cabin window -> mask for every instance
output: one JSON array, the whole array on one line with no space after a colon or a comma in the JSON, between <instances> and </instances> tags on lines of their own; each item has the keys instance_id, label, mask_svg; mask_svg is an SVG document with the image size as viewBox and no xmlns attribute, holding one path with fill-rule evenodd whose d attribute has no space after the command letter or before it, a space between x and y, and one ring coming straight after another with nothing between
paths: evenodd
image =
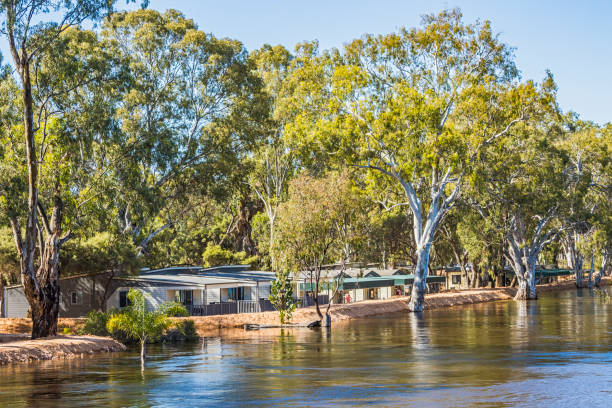
<instances>
[{"instance_id":1,"label":"cabin window","mask_svg":"<svg viewBox=\"0 0 612 408\"><path fill-rule=\"evenodd\" d=\"M182 304L186 306L190 306L193 305L193 290L177 290L175 293L175 301Z\"/></svg>"},{"instance_id":2,"label":"cabin window","mask_svg":"<svg viewBox=\"0 0 612 408\"><path fill-rule=\"evenodd\" d=\"M233 300L235 301L240 300L244 300L244 287L238 287L234 288L228 288L228 300Z\"/></svg>"},{"instance_id":3,"label":"cabin window","mask_svg":"<svg viewBox=\"0 0 612 408\"><path fill-rule=\"evenodd\" d=\"M452 275L452 284L461 284L461 275Z\"/></svg>"},{"instance_id":4,"label":"cabin window","mask_svg":"<svg viewBox=\"0 0 612 408\"><path fill-rule=\"evenodd\" d=\"M76 291L72 291L70 295L72 305L80 305L82 302L81 295L80 293Z\"/></svg>"},{"instance_id":5,"label":"cabin window","mask_svg":"<svg viewBox=\"0 0 612 408\"><path fill-rule=\"evenodd\" d=\"M128 293L128 291L120 291L119 294L119 307L122 308L126 307L130 305L130 302L127 295Z\"/></svg>"}]
</instances>

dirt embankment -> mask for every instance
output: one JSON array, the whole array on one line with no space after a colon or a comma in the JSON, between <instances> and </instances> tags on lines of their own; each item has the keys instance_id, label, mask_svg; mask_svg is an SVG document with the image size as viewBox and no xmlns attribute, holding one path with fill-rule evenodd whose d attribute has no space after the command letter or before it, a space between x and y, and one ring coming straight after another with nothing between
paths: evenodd
<instances>
[{"instance_id":1,"label":"dirt embankment","mask_svg":"<svg viewBox=\"0 0 612 408\"><path fill-rule=\"evenodd\" d=\"M275 325L279 324L278 312L205 316L194 316L186 318L176 318L176 320L190 319L194 320L198 335L205 337L224 335L218 330L222 329L241 328L246 324ZM485 302L511 300L517 290L513 288L498 288L492 289L483 288L430 294L425 297L425 309L433 309ZM348 304L332 305L330 312L333 322L344 321L355 318L408 311L409 298L405 297L394 297L386 300L374 300ZM31 329L31 323L29 319L0 319L0 333L29 333ZM293 314L292 324L305 325L318 319L314 306L302 309L297 309ZM85 319L75 319L63 318L58 321L58 332L62 332L64 327L69 328L74 334L84 323ZM570 280L554 284L538 285L538 293L575 288L574 282ZM609 285L611 279L607 278L602 281L602 285Z\"/></svg>"},{"instance_id":2,"label":"dirt embankment","mask_svg":"<svg viewBox=\"0 0 612 408\"><path fill-rule=\"evenodd\" d=\"M516 288L498 288L492 289L483 288L430 294L425 297L425 309L434 309L486 302L511 300L516 292ZM206 337L224 335L219 329L241 328L246 324L279 325L279 317L277 312L266 312L264 313L242 314L215 316L195 316L177 319L193 319L199 336ZM409 297L394 297L386 300L374 300L348 304L332 305L330 313L333 322L343 321L356 318L400 312L408 312ZM301 325L305 325L318 319L315 308L297 309L293 314L292 323ZM538 293L575 288L575 284L572 280L554 284L538 285ZM609 279L602 281L602 285L610 283ZM326 308L322 308L323 314Z\"/></svg>"},{"instance_id":3,"label":"dirt embankment","mask_svg":"<svg viewBox=\"0 0 612 408\"><path fill-rule=\"evenodd\" d=\"M30 334L32 329L32 321L28 318L0 318L0 334ZM58 334L70 334L75 333L84 325L86 318L58 318ZM1 336L0 338L0 343L5 342ZM68 333L64 333L66 329Z\"/></svg>"},{"instance_id":4,"label":"dirt embankment","mask_svg":"<svg viewBox=\"0 0 612 408\"><path fill-rule=\"evenodd\" d=\"M45 360L80 357L87 354L91 354L101 352L117 352L126 350L124 345L110 338L93 336L58 336L41 339L16 341L0 344L0 365L9 363L20 362L27 362L37 360Z\"/></svg>"}]
</instances>

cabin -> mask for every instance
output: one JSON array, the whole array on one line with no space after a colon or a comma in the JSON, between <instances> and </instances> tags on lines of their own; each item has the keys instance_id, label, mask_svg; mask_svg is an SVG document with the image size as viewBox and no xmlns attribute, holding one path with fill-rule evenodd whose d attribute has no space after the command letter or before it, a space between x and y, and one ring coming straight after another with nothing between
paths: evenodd
<instances>
[{"instance_id":1,"label":"cabin","mask_svg":"<svg viewBox=\"0 0 612 408\"><path fill-rule=\"evenodd\" d=\"M230 265L210 268L187 266L178 266L152 270L143 268L138 275L127 277L118 277L110 273L86 274L60 278L60 317L83 317L92 310L99 309L112 310L128 306L127 292L136 287L144 293L147 307L152 310L169 301L175 301L183 304L192 315L204 315L264 311L272 309L268 299L271 285L275 278L274 273L262 271L249 271L249 265ZM5 317L28 317L29 306L20 284L4 288L4 305Z\"/></svg>"},{"instance_id":2,"label":"cabin","mask_svg":"<svg viewBox=\"0 0 612 408\"><path fill-rule=\"evenodd\" d=\"M395 296L409 296L414 279L414 276L408 268L389 269L375 268L348 268L343 271L335 269L323 270L319 290L319 296L323 296L334 304L360 302L358 301L387 299ZM305 272L294 277L296 284L295 294L298 299L302 297L312 297L315 285L309 281ZM445 278L441 276L428 276L427 281L428 291L433 292L438 291L441 285L445 285ZM335 292L335 284L340 285Z\"/></svg>"},{"instance_id":3,"label":"cabin","mask_svg":"<svg viewBox=\"0 0 612 408\"><path fill-rule=\"evenodd\" d=\"M435 268L438 274L445 277L445 285L447 289L464 289L468 288L468 283L466 278L464 277L460 267L456 265L452 266L447 266ZM469 265L467 268L469 269Z\"/></svg>"}]
</instances>

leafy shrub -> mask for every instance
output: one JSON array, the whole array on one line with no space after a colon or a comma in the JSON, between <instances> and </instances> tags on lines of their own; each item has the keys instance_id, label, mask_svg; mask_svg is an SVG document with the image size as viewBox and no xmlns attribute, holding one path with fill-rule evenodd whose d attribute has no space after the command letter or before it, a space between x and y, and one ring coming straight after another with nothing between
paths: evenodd
<instances>
[{"instance_id":1,"label":"leafy shrub","mask_svg":"<svg viewBox=\"0 0 612 408\"><path fill-rule=\"evenodd\" d=\"M188 342L197 341L199 338L195 328L195 322L190 319L189 320L185 320L178 324L172 329L167 331L164 335L162 339L163 342L175 342L186 341Z\"/></svg>"},{"instance_id":2,"label":"leafy shrub","mask_svg":"<svg viewBox=\"0 0 612 408\"><path fill-rule=\"evenodd\" d=\"M182 333L185 337L186 342L187 341L195 341L199 339L199 337L196 331L195 324L194 320L189 319L182 322L183 323L179 326Z\"/></svg>"},{"instance_id":3,"label":"leafy shrub","mask_svg":"<svg viewBox=\"0 0 612 408\"><path fill-rule=\"evenodd\" d=\"M167 316L172 317L185 317L189 316L189 312L183 304L176 302L169 302L164 305L164 311Z\"/></svg>"},{"instance_id":4,"label":"leafy shrub","mask_svg":"<svg viewBox=\"0 0 612 408\"><path fill-rule=\"evenodd\" d=\"M269 299L274 307L279 311L280 323L284 324L291 320L293 312L297 306L293 299L293 289L290 278L289 271L286 270L277 272L276 280L272 284Z\"/></svg>"},{"instance_id":5,"label":"leafy shrub","mask_svg":"<svg viewBox=\"0 0 612 408\"><path fill-rule=\"evenodd\" d=\"M88 313L86 322L80 332L83 334L87 334L99 336L111 336L107 329L106 325L111 315L111 314L96 310L93 310Z\"/></svg>"}]
</instances>

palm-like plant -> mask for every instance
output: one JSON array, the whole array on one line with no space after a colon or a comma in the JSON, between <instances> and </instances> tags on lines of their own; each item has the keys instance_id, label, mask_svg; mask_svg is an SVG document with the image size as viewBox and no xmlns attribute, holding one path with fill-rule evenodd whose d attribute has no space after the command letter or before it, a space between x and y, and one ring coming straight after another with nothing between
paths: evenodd
<instances>
[{"instance_id":1,"label":"palm-like plant","mask_svg":"<svg viewBox=\"0 0 612 408\"><path fill-rule=\"evenodd\" d=\"M120 330L129 338L139 341L141 348L141 360L143 363L146 356L145 348L147 340L159 338L166 330L172 326L171 316L187 316L188 313L184 306L175 302L166 303L156 310L151 311L147 310L144 294L140 291L132 289L127 294L130 304L125 310L112 316L108 321L106 325L107 329L110 333Z\"/></svg>"}]
</instances>

